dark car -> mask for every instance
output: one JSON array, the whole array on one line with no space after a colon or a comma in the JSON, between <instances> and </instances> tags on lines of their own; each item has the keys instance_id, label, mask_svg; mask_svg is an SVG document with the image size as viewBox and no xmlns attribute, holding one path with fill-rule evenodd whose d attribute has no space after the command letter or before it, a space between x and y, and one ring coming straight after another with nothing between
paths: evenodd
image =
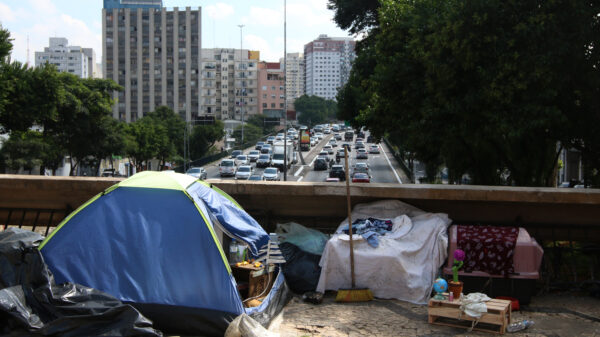
<instances>
[{"instance_id":1,"label":"dark car","mask_svg":"<svg viewBox=\"0 0 600 337\"><path fill-rule=\"evenodd\" d=\"M255 150L261 150L262 147L265 143L261 141L259 143L258 141L255 147Z\"/></svg>"},{"instance_id":2,"label":"dark car","mask_svg":"<svg viewBox=\"0 0 600 337\"><path fill-rule=\"evenodd\" d=\"M314 170L327 170L328 166L328 162L323 158L317 158L315 161L314 166Z\"/></svg>"},{"instance_id":3,"label":"dark car","mask_svg":"<svg viewBox=\"0 0 600 337\"><path fill-rule=\"evenodd\" d=\"M347 148L349 153L350 153L352 149L352 145L348 143L344 143L343 145L342 143L342 149L345 148Z\"/></svg>"},{"instance_id":4,"label":"dark car","mask_svg":"<svg viewBox=\"0 0 600 337\"><path fill-rule=\"evenodd\" d=\"M270 153L272 149L271 145L269 144L264 144L261 149L262 150L260 150L262 154L270 154Z\"/></svg>"},{"instance_id":5,"label":"dark car","mask_svg":"<svg viewBox=\"0 0 600 337\"><path fill-rule=\"evenodd\" d=\"M256 162L256 167L262 168L263 167L269 167L271 163L270 155L268 154L260 154Z\"/></svg>"},{"instance_id":6,"label":"dark car","mask_svg":"<svg viewBox=\"0 0 600 337\"><path fill-rule=\"evenodd\" d=\"M230 158L234 159L238 157L238 156L243 154L243 151L239 150L234 150L233 152L232 150L231 156Z\"/></svg>"},{"instance_id":7,"label":"dark car","mask_svg":"<svg viewBox=\"0 0 600 337\"><path fill-rule=\"evenodd\" d=\"M329 177L332 178L339 178L341 182L342 181L345 181L346 177L346 174L343 166L341 165L333 165L329 173Z\"/></svg>"}]
</instances>

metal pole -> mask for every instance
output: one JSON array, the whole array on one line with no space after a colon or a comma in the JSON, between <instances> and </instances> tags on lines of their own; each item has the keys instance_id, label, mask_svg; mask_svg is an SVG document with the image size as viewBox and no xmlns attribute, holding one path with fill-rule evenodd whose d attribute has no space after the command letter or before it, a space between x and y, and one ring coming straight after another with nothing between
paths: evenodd
<instances>
[{"instance_id":1,"label":"metal pole","mask_svg":"<svg viewBox=\"0 0 600 337\"><path fill-rule=\"evenodd\" d=\"M244 90L242 85L243 81L241 76L240 78L240 105L241 121L242 125L241 134L241 143L243 146L244 142L244 114L243 107L244 103L243 100ZM240 29L240 69L241 67L243 71L244 70L242 65L243 60L242 53L243 55L242 40L242 30L244 26L245 25L237 25Z\"/></svg>"},{"instance_id":2,"label":"metal pole","mask_svg":"<svg viewBox=\"0 0 600 337\"><path fill-rule=\"evenodd\" d=\"M286 0L284 0L284 63L283 67L284 89L284 116L285 120L284 125L284 181L287 181L287 63L286 65L287 57L287 51L286 47L287 47L286 15Z\"/></svg>"}]
</instances>

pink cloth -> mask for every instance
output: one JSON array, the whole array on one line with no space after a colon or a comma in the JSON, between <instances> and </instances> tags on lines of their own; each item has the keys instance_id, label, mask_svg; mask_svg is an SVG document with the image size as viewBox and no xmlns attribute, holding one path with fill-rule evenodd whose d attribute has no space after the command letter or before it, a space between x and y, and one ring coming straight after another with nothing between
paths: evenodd
<instances>
[{"instance_id":1,"label":"pink cloth","mask_svg":"<svg viewBox=\"0 0 600 337\"><path fill-rule=\"evenodd\" d=\"M482 271L490 274L501 275L506 277L510 274L514 273L513 257L519 230L517 227L474 226L473 226L459 225L457 228L457 246L465 252L466 256L463 268L464 272Z\"/></svg>"}]
</instances>

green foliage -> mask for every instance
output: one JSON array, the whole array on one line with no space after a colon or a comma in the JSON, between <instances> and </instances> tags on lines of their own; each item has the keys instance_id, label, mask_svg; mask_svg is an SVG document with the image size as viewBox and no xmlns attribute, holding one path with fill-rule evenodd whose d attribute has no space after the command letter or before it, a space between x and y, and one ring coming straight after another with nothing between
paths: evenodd
<instances>
[{"instance_id":1,"label":"green foliage","mask_svg":"<svg viewBox=\"0 0 600 337\"><path fill-rule=\"evenodd\" d=\"M262 114L258 114L256 115L252 115L245 121L249 124L255 125L263 130L262 132L264 136L265 135L274 132L274 128L271 124L265 123L266 116Z\"/></svg>"},{"instance_id":2,"label":"green foliage","mask_svg":"<svg viewBox=\"0 0 600 337\"><path fill-rule=\"evenodd\" d=\"M589 159L588 166L598 164L599 140L593 129L600 121L597 111L600 83L598 53L594 45L600 38L596 8L584 2L556 1L549 2L484 0L472 1L452 0L396 1L384 0L379 11L379 28L373 29L361 46L348 83L339 93L340 117L368 127L377 137L387 134L391 140L427 166L431 177L440 164L448 167L450 180L457 180L467 172L476 184L513 184L523 186L547 186L553 184L558 151L557 144L579 147ZM353 24L360 25L362 18L355 13Z\"/></svg>"},{"instance_id":3,"label":"green foliage","mask_svg":"<svg viewBox=\"0 0 600 337\"><path fill-rule=\"evenodd\" d=\"M378 19L378 10L380 6L380 2L376 0L328 0L328 9L335 11L334 16L334 20L341 29L348 30L352 34L357 34L377 25Z\"/></svg>"},{"instance_id":4,"label":"green foliage","mask_svg":"<svg viewBox=\"0 0 600 337\"><path fill-rule=\"evenodd\" d=\"M29 172L43 163L44 152L47 148L40 132L31 130L23 132L17 131L13 133L9 139L2 144L2 148L0 150L0 167L5 167L16 172L21 168Z\"/></svg>"},{"instance_id":5,"label":"green foliage","mask_svg":"<svg viewBox=\"0 0 600 337\"><path fill-rule=\"evenodd\" d=\"M1 24L0 26L0 63L5 63L7 58L10 54L13 47L12 42L10 41L14 40L10 38L10 32L7 30L2 28Z\"/></svg>"},{"instance_id":6,"label":"green foliage","mask_svg":"<svg viewBox=\"0 0 600 337\"><path fill-rule=\"evenodd\" d=\"M196 125L193 130L190 139L190 153L192 160L201 158L208 154L210 149L212 148L215 142L222 139L225 134L223 121L218 120L212 125Z\"/></svg>"},{"instance_id":7,"label":"green foliage","mask_svg":"<svg viewBox=\"0 0 600 337\"><path fill-rule=\"evenodd\" d=\"M251 124L244 124L244 143L247 144L254 143L261 139L263 133L261 128ZM236 145L242 145L242 140L241 133L242 129L241 125L235 128L233 132L233 136L236 141Z\"/></svg>"},{"instance_id":8,"label":"green foliage","mask_svg":"<svg viewBox=\"0 0 600 337\"><path fill-rule=\"evenodd\" d=\"M304 95L295 100L294 105L299 114L298 119L299 123L310 126L326 122L327 121L332 121L336 119L337 109L337 104L334 100L329 100L316 96L310 96Z\"/></svg>"},{"instance_id":9,"label":"green foliage","mask_svg":"<svg viewBox=\"0 0 600 337\"><path fill-rule=\"evenodd\" d=\"M155 158L159 159L161 169L167 161L172 161L179 157L179 153L183 153L183 143L184 131L186 123L181 117L181 116L168 107L164 106L160 106L154 111L149 113L145 118L150 119L153 124L157 125L154 130L157 138L156 141L157 151L155 154Z\"/></svg>"}]
</instances>

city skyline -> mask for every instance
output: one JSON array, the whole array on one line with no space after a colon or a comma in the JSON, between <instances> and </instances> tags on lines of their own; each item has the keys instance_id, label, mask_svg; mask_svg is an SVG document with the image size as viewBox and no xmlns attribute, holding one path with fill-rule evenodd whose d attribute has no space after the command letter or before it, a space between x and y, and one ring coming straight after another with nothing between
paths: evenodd
<instances>
[{"instance_id":1,"label":"city skyline","mask_svg":"<svg viewBox=\"0 0 600 337\"><path fill-rule=\"evenodd\" d=\"M34 51L41 51L47 43L49 37L66 37L73 45L80 45L85 48L93 48L97 55L98 60L102 60L102 29L101 18L102 0L75 2L64 0L0 0L0 24L11 32L14 46L11 59L23 62L27 62L27 37L29 37L29 63L34 65ZM235 0L227 2L210 0L202 2L196 1L164 0L163 3L166 8L183 7L202 8L202 48L239 48L239 24L244 24L243 35L244 49L259 50L261 60L276 62L283 56L283 0L269 0L258 2ZM287 0L287 52L303 52L303 46L323 34L331 36L348 37L347 33L337 27L332 20L334 12L327 9L327 0Z\"/></svg>"}]
</instances>

